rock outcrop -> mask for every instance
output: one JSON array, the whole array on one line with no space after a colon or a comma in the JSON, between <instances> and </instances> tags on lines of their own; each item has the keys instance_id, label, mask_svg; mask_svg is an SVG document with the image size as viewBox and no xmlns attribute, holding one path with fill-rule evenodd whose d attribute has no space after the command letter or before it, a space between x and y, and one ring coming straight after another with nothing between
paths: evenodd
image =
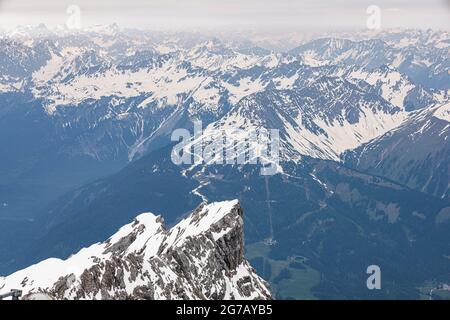
<instances>
[{"instance_id":1,"label":"rock outcrop","mask_svg":"<svg viewBox=\"0 0 450 320\"><path fill-rule=\"evenodd\" d=\"M23 291L23 299L49 298L54 299L272 299L266 284L244 258L242 210L237 200L231 201L200 205L193 213L170 229L166 229L162 217L147 213L138 216L132 223L125 226L105 242L93 245L64 260L49 259L0 280L0 292L18 289Z\"/></svg>"}]
</instances>

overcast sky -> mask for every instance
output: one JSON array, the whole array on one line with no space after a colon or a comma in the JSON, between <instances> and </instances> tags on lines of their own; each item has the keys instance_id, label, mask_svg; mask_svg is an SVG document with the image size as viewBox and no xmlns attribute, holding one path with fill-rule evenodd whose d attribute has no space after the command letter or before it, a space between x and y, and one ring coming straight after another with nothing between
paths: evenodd
<instances>
[{"instance_id":1,"label":"overcast sky","mask_svg":"<svg viewBox=\"0 0 450 320\"><path fill-rule=\"evenodd\" d=\"M316 30L357 29L365 28L368 15L365 11L369 5L378 5L381 9L381 28L403 27L408 28L421 28L450 29L450 0L308 0L128 0L124 1L114 0L0 0L0 27L9 29L19 25L31 25L43 23L50 27L65 23L68 17L66 10L69 5L74 4L80 6L82 26L117 23L122 27L161 28L217 27L222 26L242 27L247 26L290 30L294 29L307 31Z\"/></svg>"}]
</instances>

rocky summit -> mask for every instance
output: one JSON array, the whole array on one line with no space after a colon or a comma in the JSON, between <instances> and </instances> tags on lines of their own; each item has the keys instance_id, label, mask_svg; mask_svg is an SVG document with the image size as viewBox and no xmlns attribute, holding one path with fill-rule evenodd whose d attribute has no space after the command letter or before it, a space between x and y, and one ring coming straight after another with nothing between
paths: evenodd
<instances>
[{"instance_id":1,"label":"rocky summit","mask_svg":"<svg viewBox=\"0 0 450 320\"><path fill-rule=\"evenodd\" d=\"M13 289L23 290L23 299L257 299L271 299L271 295L264 280L259 277L244 257L243 224L243 211L238 201L234 200L201 205L188 216L170 229L166 228L162 217L147 213L140 215L131 223L124 226L106 241L83 249L66 260L48 259L4 278L0 278L0 290L7 292Z\"/></svg>"}]
</instances>

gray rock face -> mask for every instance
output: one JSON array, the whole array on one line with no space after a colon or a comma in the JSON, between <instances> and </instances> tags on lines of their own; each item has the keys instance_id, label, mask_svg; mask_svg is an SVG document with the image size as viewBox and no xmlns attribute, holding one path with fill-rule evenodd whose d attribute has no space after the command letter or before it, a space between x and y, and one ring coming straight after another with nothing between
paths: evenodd
<instances>
[{"instance_id":1,"label":"gray rock face","mask_svg":"<svg viewBox=\"0 0 450 320\"><path fill-rule=\"evenodd\" d=\"M272 299L266 284L244 258L243 228L242 209L237 200L217 203L202 204L188 217L169 230L164 227L162 218L149 213L141 215L132 223L123 227L107 241L82 250L66 260L49 259L0 280L0 290L4 291L14 287L23 290L25 299L33 299L44 296L53 299Z\"/></svg>"}]
</instances>

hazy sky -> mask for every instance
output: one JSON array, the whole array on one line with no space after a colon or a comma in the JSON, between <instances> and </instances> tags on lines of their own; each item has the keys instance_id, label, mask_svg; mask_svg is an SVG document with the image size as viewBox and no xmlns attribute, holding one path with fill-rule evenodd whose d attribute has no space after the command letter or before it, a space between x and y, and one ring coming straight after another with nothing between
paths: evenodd
<instances>
[{"instance_id":1,"label":"hazy sky","mask_svg":"<svg viewBox=\"0 0 450 320\"><path fill-rule=\"evenodd\" d=\"M69 5L74 4L80 6L82 26L116 23L124 27L159 28L175 28L231 26L238 27L250 26L264 28L312 30L360 29L365 28L368 15L365 11L369 5L378 5L381 9L381 28L401 27L410 28L427 28L450 29L450 0L321 0L155 0L41 0L37 1L25 0L0 0L0 28L11 28L16 26L43 23L50 27L65 23L68 17L66 10Z\"/></svg>"}]
</instances>

